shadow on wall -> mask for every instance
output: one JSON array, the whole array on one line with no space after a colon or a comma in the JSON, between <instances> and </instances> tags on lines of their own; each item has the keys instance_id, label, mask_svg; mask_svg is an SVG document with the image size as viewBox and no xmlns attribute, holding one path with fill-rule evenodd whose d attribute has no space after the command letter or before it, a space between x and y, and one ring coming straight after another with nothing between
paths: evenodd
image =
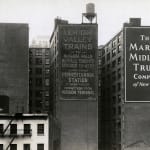
<instances>
[{"instance_id":1,"label":"shadow on wall","mask_svg":"<svg viewBox=\"0 0 150 150\"><path fill-rule=\"evenodd\" d=\"M0 95L0 113L9 113L9 97L5 95Z\"/></svg>"}]
</instances>

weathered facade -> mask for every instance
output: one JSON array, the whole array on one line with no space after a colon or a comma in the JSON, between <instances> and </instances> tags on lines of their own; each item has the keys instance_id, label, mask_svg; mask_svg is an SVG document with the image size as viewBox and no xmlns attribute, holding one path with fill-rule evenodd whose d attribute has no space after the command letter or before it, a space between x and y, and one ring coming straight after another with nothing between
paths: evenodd
<instances>
[{"instance_id":1,"label":"weathered facade","mask_svg":"<svg viewBox=\"0 0 150 150\"><path fill-rule=\"evenodd\" d=\"M122 30L115 36L105 45L100 49L101 51L101 101L99 105L100 111L99 115L100 121L100 130L99 137L100 141L99 148L101 150L123 150L146 149L150 149L150 143L149 139L150 135L149 130L150 115L149 117L150 104L147 100L147 102L143 101L150 98L149 94L142 98L137 98L137 94L142 94L147 90L143 90L142 87L137 87L135 90L134 83L140 82L143 80L134 78L136 73L140 73L135 69L135 63L142 63L142 61L136 61L134 57L131 56L131 48L134 50L133 54L138 53L136 49L132 44L135 42L139 46L140 43L136 36L140 33L140 37L144 34L147 36L149 36L150 27L141 26L140 18L132 18L129 23L125 23ZM150 44L150 40L144 41L143 39L143 44ZM130 32L126 35L126 30L130 28ZM143 53L147 54L147 51L141 50ZM144 78L144 82L149 82L149 79L145 80ZM143 33L143 28L147 28L147 33L144 29ZM130 47L128 47L127 43L130 43ZM129 76L133 79L129 81ZM144 73L140 72L144 74L149 72L148 71ZM147 60L147 66L149 63ZM138 92L132 92L136 90ZM130 55L125 55L129 53Z\"/></svg>"},{"instance_id":2,"label":"weathered facade","mask_svg":"<svg viewBox=\"0 0 150 150\"><path fill-rule=\"evenodd\" d=\"M29 36L28 25L26 24L5 23L4 23L0 23L0 75L0 95L8 96L9 100L9 113L13 113L22 112L26 113L28 112L28 108L29 102L28 104L29 92L29 82L28 67L29 69L28 60L28 44Z\"/></svg>"}]
</instances>

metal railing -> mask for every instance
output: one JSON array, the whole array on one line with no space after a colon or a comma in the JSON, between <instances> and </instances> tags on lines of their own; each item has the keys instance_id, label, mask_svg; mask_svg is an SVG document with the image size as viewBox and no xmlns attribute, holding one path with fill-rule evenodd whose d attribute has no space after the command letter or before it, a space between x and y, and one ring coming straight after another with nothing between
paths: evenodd
<instances>
[{"instance_id":1,"label":"metal railing","mask_svg":"<svg viewBox=\"0 0 150 150\"><path fill-rule=\"evenodd\" d=\"M17 136L15 137L20 136L32 136L32 130L30 129L26 130L24 129L10 130L10 129L5 132L1 132L0 134L0 137L10 137Z\"/></svg>"}]
</instances>

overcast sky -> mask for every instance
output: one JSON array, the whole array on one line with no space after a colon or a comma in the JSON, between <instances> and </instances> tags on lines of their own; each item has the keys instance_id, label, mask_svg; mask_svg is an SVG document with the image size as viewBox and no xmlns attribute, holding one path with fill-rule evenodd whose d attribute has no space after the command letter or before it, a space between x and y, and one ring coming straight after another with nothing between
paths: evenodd
<instances>
[{"instance_id":1,"label":"overcast sky","mask_svg":"<svg viewBox=\"0 0 150 150\"><path fill-rule=\"evenodd\" d=\"M50 36L53 30L54 23L54 19L58 16L69 21L71 23L81 23L82 18L82 14L86 9L86 4L90 2L95 3L95 10L97 14L98 18L99 30L99 45L104 44L114 36L121 29L124 22L128 22L129 17L138 17L142 18L142 25L150 25L150 16L149 18L150 10L150 0L0 0L0 22L7 22L28 23L30 28L30 32L29 33L31 42L32 38L38 35L46 35Z\"/></svg>"}]
</instances>

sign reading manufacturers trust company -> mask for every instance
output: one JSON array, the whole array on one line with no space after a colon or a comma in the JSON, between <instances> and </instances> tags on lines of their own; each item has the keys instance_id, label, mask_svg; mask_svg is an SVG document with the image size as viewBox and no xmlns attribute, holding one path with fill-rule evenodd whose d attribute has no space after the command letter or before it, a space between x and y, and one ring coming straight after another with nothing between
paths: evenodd
<instances>
[{"instance_id":1,"label":"sign reading manufacturers trust company","mask_svg":"<svg viewBox=\"0 0 150 150\"><path fill-rule=\"evenodd\" d=\"M126 27L125 30L125 101L128 102L150 102L150 27Z\"/></svg>"}]
</instances>

